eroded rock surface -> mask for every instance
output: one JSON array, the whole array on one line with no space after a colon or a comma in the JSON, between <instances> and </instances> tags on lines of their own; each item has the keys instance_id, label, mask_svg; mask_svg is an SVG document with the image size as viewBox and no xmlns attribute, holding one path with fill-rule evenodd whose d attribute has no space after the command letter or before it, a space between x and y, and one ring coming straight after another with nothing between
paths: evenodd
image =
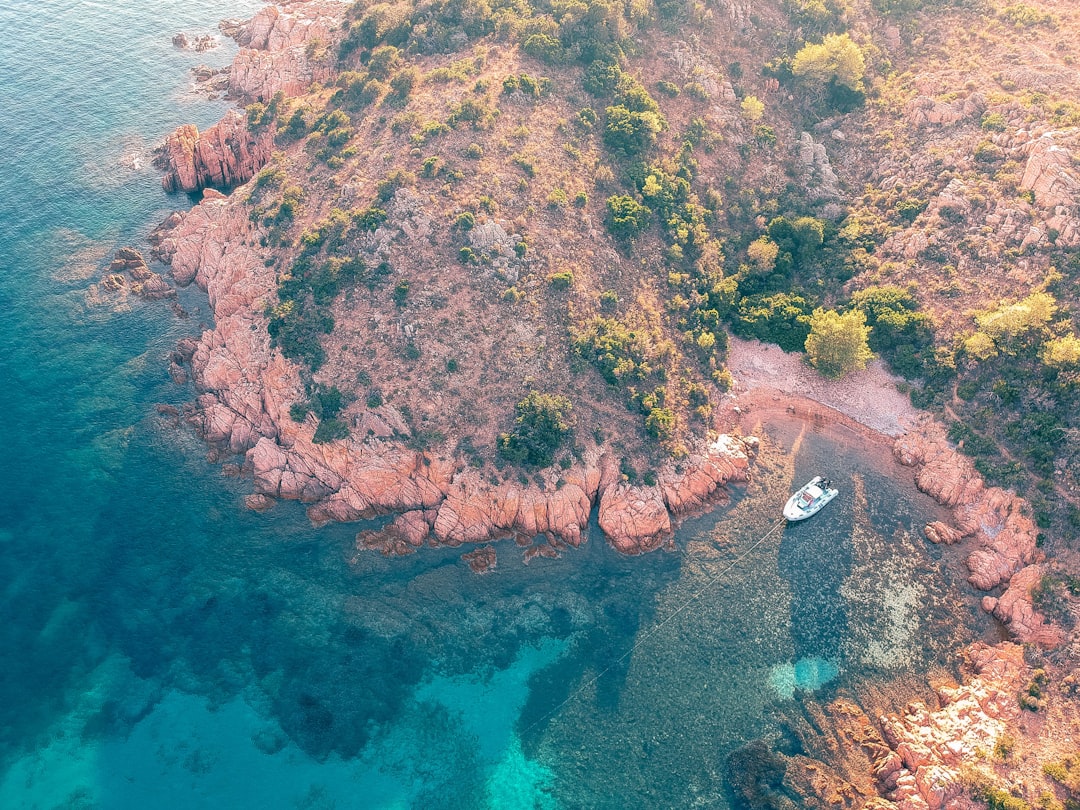
<instances>
[{"instance_id":1,"label":"eroded rock surface","mask_svg":"<svg viewBox=\"0 0 1080 810\"><path fill-rule=\"evenodd\" d=\"M273 149L273 130L271 125L253 133L247 126L246 118L236 110L227 113L221 121L200 134L196 126L188 124L176 129L159 149L155 161L165 172L161 183L167 192L194 192L207 188L228 189L245 182L255 175L269 159Z\"/></svg>"},{"instance_id":2,"label":"eroded rock surface","mask_svg":"<svg viewBox=\"0 0 1080 810\"><path fill-rule=\"evenodd\" d=\"M330 77L337 45L347 5L339 2L295 2L279 6L267 6L246 22L224 21L221 30L242 46L233 62L229 78L229 93L242 99L267 101L278 91L292 96L303 92L315 81L324 81Z\"/></svg>"},{"instance_id":3,"label":"eroded rock surface","mask_svg":"<svg viewBox=\"0 0 1080 810\"><path fill-rule=\"evenodd\" d=\"M962 685L937 687L940 708L933 709L918 701L910 703L902 715L882 716L880 722L884 739L899 758L901 767L896 767L895 757L879 778L886 796L899 810L936 810L946 806L964 792L961 773L965 765L976 760L981 752L993 749L995 742L1016 725L1020 711L1017 694L1030 675L1030 670L1024 662L1022 647L1007 642L993 646L977 643L966 652L974 675Z\"/></svg>"},{"instance_id":4,"label":"eroded rock surface","mask_svg":"<svg viewBox=\"0 0 1080 810\"><path fill-rule=\"evenodd\" d=\"M1067 635L1061 627L1049 621L1033 605L1032 592L1048 569L1046 565L1032 565L1024 568L1011 578L1007 589L999 598L984 597L983 607L994 615L1008 627L1011 636L1020 642L1037 644L1046 647L1056 647L1067 641Z\"/></svg>"},{"instance_id":5,"label":"eroded rock surface","mask_svg":"<svg viewBox=\"0 0 1080 810\"><path fill-rule=\"evenodd\" d=\"M901 464L915 468L916 486L945 506L952 508L956 524L955 530L948 533L950 537L957 531L975 546L968 557L969 580L977 589L988 590L1005 583L1017 572L1037 559L1036 528L1022 499L1000 488L987 488L969 458L959 453L948 441L941 426L925 420L920 428L898 439L894 446L894 455ZM928 528L928 537L937 530Z\"/></svg>"}]
</instances>

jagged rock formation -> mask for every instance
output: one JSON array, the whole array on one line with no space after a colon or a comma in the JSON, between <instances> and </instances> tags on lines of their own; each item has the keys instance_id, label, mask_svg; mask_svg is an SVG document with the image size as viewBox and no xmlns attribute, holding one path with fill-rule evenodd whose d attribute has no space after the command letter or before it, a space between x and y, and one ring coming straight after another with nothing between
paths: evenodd
<instances>
[{"instance_id":1,"label":"jagged rock formation","mask_svg":"<svg viewBox=\"0 0 1080 810\"><path fill-rule=\"evenodd\" d=\"M155 163L166 172L161 183L167 192L194 192L207 188L228 189L250 180L268 160L273 150L273 127L268 126L256 132L249 130L245 117L237 111L230 111L216 124L200 134L195 125L184 125L176 129L158 150Z\"/></svg>"},{"instance_id":2,"label":"jagged rock formation","mask_svg":"<svg viewBox=\"0 0 1080 810\"><path fill-rule=\"evenodd\" d=\"M1004 593L999 597L986 596L983 600L983 608L999 619L1009 630L1011 636L1026 643L1032 643L1051 648L1061 646L1067 639L1067 635L1061 627L1049 621L1034 607L1031 594L1049 568L1044 565L1030 565L1012 576Z\"/></svg>"},{"instance_id":3,"label":"jagged rock formation","mask_svg":"<svg viewBox=\"0 0 1080 810\"><path fill-rule=\"evenodd\" d=\"M840 197L839 180L832 167L824 145L815 141L811 133L805 131L801 134L797 149L798 157L808 195L813 199L836 199Z\"/></svg>"},{"instance_id":4,"label":"jagged rock formation","mask_svg":"<svg viewBox=\"0 0 1080 810\"><path fill-rule=\"evenodd\" d=\"M953 509L956 526L935 522L926 526L925 533L930 542L952 544L964 541L976 547L968 554L969 583L984 592L1005 584L1008 588L1000 598L985 596L982 607L1003 622L1017 641L1055 647L1067 640L1065 633L1038 612L1032 602L1031 591L1046 569L1035 563L1041 558L1037 546L1037 529L1027 513L1028 508L1021 498L1001 488L987 488L969 458L956 451L945 438L940 425L925 420L920 428L897 440L894 446L894 455L901 464L916 468L916 486L940 503Z\"/></svg>"},{"instance_id":5,"label":"jagged rock formation","mask_svg":"<svg viewBox=\"0 0 1080 810\"><path fill-rule=\"evenodd\" d=\"M182 50L192 50L198 52L204 52L217 47L218 42L214 36L209 34L202 34L191 37L181 31L172 37L172 42L175 47Z\"/></svg>"},{"instance_id":6,"label":"jagged rock formation","mask_svg":"<svg viewBox=\"0 0 1080 810\"><path fill-rule=\"evenodd\" d=\"M268 101L278 91L292 96L303 92L315 81L325 81L331 74L333 60L330 55L340 36L340 23L347 5L339 2L307 2L291 4L284 8L268 5L247 22L225 21L221 30L242 46L232 65L229 81L229 92L240 99Z\"/></svg>"},{"instance_id":7,"label":"jagged rock formation","mask_svg":"<svg viewBox=\"0 0 1080 810\"><path fill-rule=\"evenodd\" d=\"M105 291L113 293L127 291L151 300L166 298L175 296L175 291L161 275L150 270L142 254L133 247L124 247L119 249L103 276L101 286Z\"/></svg>"},{"instance_id":8,"label":"jagged rock formation","mask_svg":"<svg viewBox=\"0 0 1080 810\"><path fill-rule=\"evenodd\" d=\"M975 92L965 98L950 102L942 101L923 95L917 97L908 103L906 110L908 122L912 127L941 126L951 126L963 121L978 121L988 105L984 94Z\"/></svg>"},{"instance_id":9,"label":"jagged rock formation","mask_svg":"<svg viewBox=\"0 0 1080 810\"><path fill-rule=\"evenodd\" d=\"M1007 643L991 646L979 643L972 646L967 653L974 676L959 686L941 686L936 689L940 706L933 710L918 700L909 704L902 715L887 715L879 718L883 737L890 750L876 758L873 769L881 790L889 801L874 805L880 808L895 807L901 810L936 810L948 806L964 792L961 769L988 749L1016 723L1020 710L1016 695L1031 671L1023 661L1023 648Z\"/></svg>"}]
</instances>

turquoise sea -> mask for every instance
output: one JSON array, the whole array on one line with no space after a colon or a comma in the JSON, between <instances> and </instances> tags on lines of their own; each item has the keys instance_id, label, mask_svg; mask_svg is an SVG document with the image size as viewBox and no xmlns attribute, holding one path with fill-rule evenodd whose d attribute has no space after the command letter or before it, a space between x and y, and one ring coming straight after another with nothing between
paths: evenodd
<instances>
[{"instance_id":1,"label":"turquoise sea","mask_svg":"<svg viewBox=\"0 0 1080 810\"><path fill-rule=\"evenodd\" d=\"M297 506L283 503L262 517L242 509L251 482L225 477L190 432L156 413L156 403L182 404L192 393L168 381L165 359L178 337L197 333L209 314L198 291L183 292L184 319L162 304L105 305L87 294L116 247L139 243L151 226L188 200L162 194L147 151L178 123L211 124L226 107L191 93L190 66L230 60L229 43L204 55L176 51L172 34L215 31L219 18L252 13L255 0L6 0L0 8L0 446L0 808L541 808L729 807L726 756L754 737L775 740L783 714L811 692L820 698L947 665L955 641L983 632L972 596L946 574L918 530L936 511L881 454L833 433L787 420L763 426L764 447L754 481L725 506L682 527L678 553L619 558L595 535L578 551L525 566L513 544L499 547L499 570L485 578L471 574L453 549L389 560L353 550L354 525L313 530ZM771 526L789 490L824 468L844 490L830 514L774 534L733 570L721 573Z\"/></svg>"}]
</instances>

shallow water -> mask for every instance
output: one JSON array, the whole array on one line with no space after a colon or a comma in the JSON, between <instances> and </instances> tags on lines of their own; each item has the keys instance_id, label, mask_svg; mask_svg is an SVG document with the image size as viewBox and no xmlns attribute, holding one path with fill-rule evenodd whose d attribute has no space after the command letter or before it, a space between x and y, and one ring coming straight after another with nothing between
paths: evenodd
<instances>
[{"instance_id":1,"label":"shallow water","mask_svg":"<svg viewBox=\"0 0 1080 810\"><path fill-rule=\"evenodd\" d=\"M259 517L241 508L251 482L223 478L194 437L155 414L155 402L182 403L191 393L169 383L163 359L179 336L197 333L208 310L197 292L183 293L190 319L178 319L162 304L107 307L86 298L108 257L186 200L162 195L145 150L180 122L209 125L226 107L189 93L188 67L228 62L230 47L198 55L172 49L172 33L212 31L218 19L258 8L253 0L162 0L111 4L17 0L0 5L0 109L0 381L0 443L6 455L0 492L0 796L2 807L489 807L726 806L722 768L727 752L770 729L770 717L800 689L830 691L946 663L954 642L981 629L970 593L949 580L918 531L937 511L880 452L788 419L769 423L753 483L737 492L732 503L682 527L678 553L621 558L596 537L561 559L522 564L519 549L504 543L495 575L477 578L450 549L390 560L352 550L356 525L312 530L299 507L286 503ZM727 573L719 574L768 530L791 488L826 468L843 493L821 516L775 534Z\"/></svg>"}]
</instances>

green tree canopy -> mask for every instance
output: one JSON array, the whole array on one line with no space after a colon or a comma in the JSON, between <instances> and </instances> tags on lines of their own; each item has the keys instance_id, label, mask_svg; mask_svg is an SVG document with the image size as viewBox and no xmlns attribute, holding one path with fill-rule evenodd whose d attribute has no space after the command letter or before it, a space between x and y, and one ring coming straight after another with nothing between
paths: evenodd
<instances>
[{"instance_id":1,"label":"green tree canopy","mask_svg":"<svg viewBox=\"0 0 1080 810\"><path fill-rule=\"evenodd\" d=\"M861 310L851 310L842 314L835 311L818 308L810 316L810 333L806 339L805 348L811 364L825 376L839 378L852 371L863 369L873 356L868 343L870 327L866 326L866 318Z\"/></svg>"},{"instance_id":2,"label":"green tree canopy","mask_svg":"<svg viewBox=\"0 0 1080 810\"><path fill-rule=\"evenodd\" d=\"M1080 365L1080 339L1074 334L1070 333L1064 336L1050 339L1044 343L1039 356L1046 365L1057 368L1074 368Z\"/></svg>"},{"instance_id":3,"label":"green tree canopy","mask_svg":"<svg viewBox=\"0 0 1080 810\"><path fill-rule=\"evenodd\" d=\"M820 44L808 43L795 55L791 68L794 75L823 85L833 81L852 90L859 90L865 73L865 60L861 50L848 34L827 34Z\"/></svg>"},{"instance_id":4,"label":"green tree canopy","mask_svg":"<svg viewBox=\"0 0 1080 810\"><path fill-rule=\"evenodd\" d=\"M910 291L893 285L870 286L853 294L849 306L863 312L871 329L869 343L871 350L887 360L893 370L909 378L919 377L927 370L927 363L931 362L933 345L933 328L931 318L925 313L918 310L919 304Z\"/></svg>"},{"instance_id":5,"label":"green tree canopy","mask_svg":"<svg viewBox=\"0 0 1080 810\"><path fill-rule=\"evenodd\" d=\"M517 414L512 432L501 434L498 440L498 447L501 454L515 463L541 467L550 466L554 460L554 453L571 433L573 428L571 401L565 396L532 391L515 406Z\"/></svg>"},{"instance_id":6,"label":"green tree canopy","mask_svg":"<svg viewBox=\"0 0 1080 810\"><path fill-rule=\"evenodd\" d=\"M638 203L634 198L627 195L615 195L607 199L606 203L608 211L606 222L609 231L619 239L632 240L648 227L651 213L650 209Z\"/></svg>"}]
</instances>

